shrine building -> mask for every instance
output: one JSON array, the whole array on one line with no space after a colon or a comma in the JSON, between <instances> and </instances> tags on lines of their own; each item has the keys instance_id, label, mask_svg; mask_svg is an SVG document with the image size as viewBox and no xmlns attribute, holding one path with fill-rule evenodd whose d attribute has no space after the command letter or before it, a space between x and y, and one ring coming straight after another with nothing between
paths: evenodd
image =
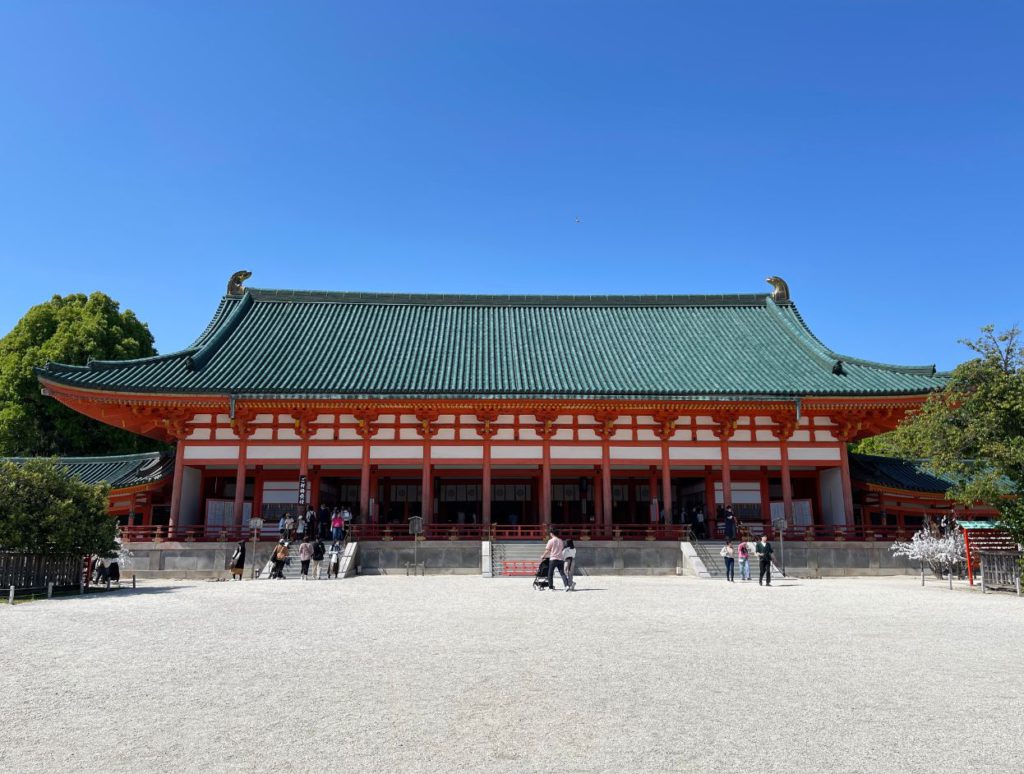
<instances>
[{"instance_id":1,"label":"shrine building","mask_svg":"<svg viewBox=\"0 0 1024 774\"><path fill-rule=\"evenodd\" d=\"M176 446L169 509L145 510L131 527L151 536L233 539L245 535L250 514L273 520L308 504L351 507L361 539L406 535L409 516L422 515L427 536L460 539L539 537L549 525L585 539L681 539L699 508L713 526L721 508L730 503L741 521L757 531L781 520L819 536L855 538L873 525L856 512L846 443L890 430L946 380L931 366L892 366L835 353L813 335L778 277L770 293L722 295L571 296L419 295L253 289L242 286L237 274L208 324L191 346L178 352L131 361L93 361L83 367L50 363L37 372L46 394L90 417Z\"/></svg>"}]
</instances>

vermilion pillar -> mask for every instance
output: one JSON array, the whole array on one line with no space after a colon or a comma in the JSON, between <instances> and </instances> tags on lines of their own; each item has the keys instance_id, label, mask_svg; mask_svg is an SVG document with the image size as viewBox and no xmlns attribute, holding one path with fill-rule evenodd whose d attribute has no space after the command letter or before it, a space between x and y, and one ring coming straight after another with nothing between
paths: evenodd
<instances>
[{"instance_id":1,"label":"vermilion pillar","mask_svg":"<svg viewBox=\"0 0 1024 774\"><path fill-rule=\"evenodd\" d=\"M243 439L239 446L239 457L236 472L235 491L233 505L233 520L236 527L242 526L244 510L245 487L246 481L246 443Z\"/></svg>"},{"instance_id":2,"label":"vermilion pillar","mask_svg":"<svg viewBox=\"0 0 1024 774\"><path fill-rule=\"evenodd\" d=\"M421 488L422 492L421 497L421 510L424 524L432 523L432 492L431 479L430 448L429 443L424 443L424 456Z\"/></svg>"},{"instance_id":3,"label":"vermilion pillar","mask_svg":"<svg viewBox=\"0 0 1024 774\"><path fill-rule=\"evenodd\" d=\"M663 443L662 454L662 464L661 468L662 480L662 496L666 525L671 524L673 519L672 512L673 507L671 485L671 473L668 443Z\"/></svg>"},{"instance_id":4,"label":"vermilion pillar","mask_svg":"<svg viewBox=\"0 0 1024 774\"><path fill-rule=\"evenodd\" d=\"M491 506L492 494L491 471L491 452L489 440L485 439L483 449L482 490L481 496L482 500L482 524L485 531L489 530L491 523Z\"/></svg>"},{"instance_id":5,"label":"vermilion pillar","mask_svg":"<svg viewBox=\"0 0 1024 774\"><path fill-rule=\"evenodd\" d=\"M370 445L368 440L365 440L363 445L360 475L360 519L365 522L370 522L369 505L371 493L370 476Z\"/></svg>"},{"instance_id":6,"label":"vermilion pillar","mask_svg":"<svg viewBox=\"0 0 1024 774\"><path fill-rule=\"evenodd\" d=\"M551 474L550 451L549 439L545 438L543 446L543 457L541 474L541 520L546 529L550 527L551 523Z\"/></svg>"},{"instance_id":7,"label":"vermilion pillar","mask_svg":"<svg viewBox=\"0 0 1024 774\"><path fill-rule=\"evenodd\" d=\"M723 501L723 508L732 504L731 489L731 466L729 456L728 443L723 441L721 445L722 465L722 479Z\"/></svg>"},{"instance_id":8,"label":"vermilion pillar","mask_svg":"<svg viewBox=\"0 0 1024 774\"><path fill-rule=\"evenodd\" d=\"M184 444L182 439L178 439L176 446L175 459L175 464L172 488L171 504L169 520L169 529L173 530L177 525L179 520L182 483L184 467L183 460Z\"/></svg>"},{"instance_id":9,"label":"vermilion pillar","mask_svg":"<svg viewBox=\"0 0 1024 774\"><path fill-rule=\"evenodd\" d=\"M606 530L611 530L613 521L613 507L609 443L605 441L602 447L602 462L601 469L602 489L603 519Z\"/></svg>"},{"instance_id":10,"label":"vermilion pillar","mask_svg":"<svg viewBox=\"0 0 1024 774\"><path fill-rule=\"evenodd\" d=\"M792 485L789 463L788 450L788 443L784 440L780 443L781 451L781 476L784 511L786 521L788 525L792 526L793 522L793 508Z\"/></svg>"},{"instance_id":11,"label":"vermilion pillar","mask_svg":"<svg viewBox=\"0 0 1024 774\"><path fill-rule=\"evenodd\" d=\"M849 466L847 446L845 442L840 443L841 457L841 480L843 497L845 521L847 526L854 526L854 516L852 492L852 487L849 472Z\"/></svg>"}]
</instances>

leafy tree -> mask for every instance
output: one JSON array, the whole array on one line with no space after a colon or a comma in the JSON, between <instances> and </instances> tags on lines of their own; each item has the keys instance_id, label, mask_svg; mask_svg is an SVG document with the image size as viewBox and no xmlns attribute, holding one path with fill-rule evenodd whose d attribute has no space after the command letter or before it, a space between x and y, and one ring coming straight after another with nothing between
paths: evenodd
<instances>
[{"instance_id":1,"label":"leafy tree","mask_svg":"<svg viewBox=\"0 0 1024 774\"><path fill-rule=\"evenodd\" d=\"M121 312L118 303L102 293L96 292L87 297L82 294L55 296L49 301L31 308L0 342L0 456L61 455L127 453L157 448L155 443L81 415L42 394L33 369L50 361L81 365L92 359L133 359L156 354L148 327L129 310Z\"/></svg>"},{"instance_id":2,"label":"leafy tree","mask_svg":"<svg viewBox=\"0 0 1024 774\"><path fill-rule=\"evenodd\" d=\"M862 439L849 445L849 451L856 453L897 458L905 456L905 450L901 444L897 431L894 431Z\"/></svg>"},{"instance_id":3,"label":"leafy tree","mask_svg":"<svg viewBox=\"0 0 1024 774\"><path fill-rule=\"evenodd\" d=\"M927 459L926 467L936 474L955 481L949 495L954 501L967 505L982 501L998 509L1002 520L1018 542L1024 542L1024 351L1017 326L997 334L992 326L986 326L979 339L962 341L976 356L957 367L943 391L931 397L893 433L892 443L905 455Z\"/></svg>"},{"instance_id":4,"label":"leafy tree","mask_svg":"<svg viewBox=\"0 0 1024 774\"><path fill-rule=\"evenodd\" d=\"M0 548L31 553L50 553L107 554L115 549L117 522L107 514L108 485L104 484L91 485L69 477L65 468L54 458L40 458L27 461L22 465L0 459Z\"/></svg>"}]
</instances>

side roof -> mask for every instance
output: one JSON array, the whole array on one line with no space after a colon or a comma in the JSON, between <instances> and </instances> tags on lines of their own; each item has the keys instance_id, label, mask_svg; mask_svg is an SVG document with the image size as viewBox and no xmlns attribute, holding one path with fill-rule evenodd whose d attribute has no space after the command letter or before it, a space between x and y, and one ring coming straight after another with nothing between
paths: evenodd
<instances>
[{"instance_id":1,"label":"side roof","mask_svg":"<svg viewBox=\"0 0 1024 774\"><path fill-rule=\"evenodd\" d=\"M922 461L852 453L849 456L850 476L852 480L902 490L941 494L946 492L951 486L951 482L928 473L923 469Z\"/></svg>"},{"instance_id":2,"label":"side roof","mask_svg":"<svg viewBox=\"0 0 1024 774\"><path fill-rule=\"evenodd\" d=\"M108 483L112 489L123 489L150 484L172 477L175 463L174 454L170 452L152 452L139 454L81 457L59 457L59 462L66 470L68 475L89 484L104 482ZM21 465L32 458L15 457L13 458L1 458Z\"/></svg>"},{"instance_id":3,"label":"side roof","mask_svg":"<svg viewBox=\"0 0 1024 774\"><path fill-rule=\"evenodd\" d=\"M208 394L271 397L407 398L628 398L689 399L734 397L914 395L941 388L945 379L931 366L895 366L838 355L810 332L793 303L774 301L764 294L637 296L492 296L383 294L246 289L241 296L225 296L205 330L186 351L132 361L94 361L83 367L51 363L37 371L41 380L88 389L132 393Z\"/></svg>"}]
</instances>

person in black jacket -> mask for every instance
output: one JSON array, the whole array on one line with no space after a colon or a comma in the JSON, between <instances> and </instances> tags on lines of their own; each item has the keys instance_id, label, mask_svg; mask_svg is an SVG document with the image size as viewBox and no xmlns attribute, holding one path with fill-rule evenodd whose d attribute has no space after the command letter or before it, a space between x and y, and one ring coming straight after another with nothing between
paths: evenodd
<instances>
[{"instance_id":1,"label":"person in black jacket","mask_svg":"<svg viewBox=\"0 0 1024 774\"><path fill-rule=\"evenodd\" d=\"M246 555L246 545L244 541L239 541L230 560L229 568L234 579L242 580Z\"/></svg>"},{"instance_id":2,"label":"person in black jacket","mask_svg":"<svg viewBox=\"0 0 1024 774\"><path fill-rule=\"evenodd\" d=\"M760 560L760 566L759 585L771 586L771 570L773 549L766 536L762 535L760 540L756 546L756 552Z\"/></svg>"},{"instance_id":3,"label":"person in black jacket","mask_svg":"<svg viewBox=\"0 0 1024 774\"><path fill-rule=\"evenodd\" d=\"M318 581L320 577L321 564L325 556L325 544L318 538L314 543L312 555L312 560L313 578Z\"/></svg>"}]
</instances>

